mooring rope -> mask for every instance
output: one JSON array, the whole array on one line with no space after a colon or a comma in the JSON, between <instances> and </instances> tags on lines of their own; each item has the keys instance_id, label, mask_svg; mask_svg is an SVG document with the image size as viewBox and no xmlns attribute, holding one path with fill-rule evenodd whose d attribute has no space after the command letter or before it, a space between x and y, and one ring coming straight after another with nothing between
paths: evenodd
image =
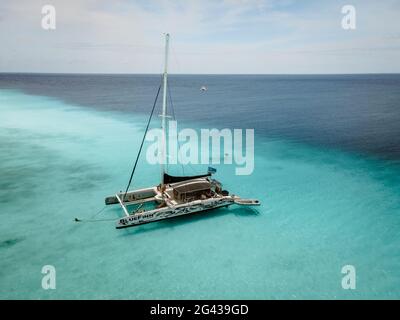
<instances>
[{"instance_id":1,"label":"mooring rope","mask_svg":"<svg viewBox=\"0 0 400 320\"><path fill-rule=\"evenodd\" d=\"M107 206L105 204L105 206L94 214L89 218L87 219L83 219L75 218L75 222L92 222L103 221L107 221L104 219L92 219L94 218L102 212L104 211ZM108 221L112 220L116 220L114 219L107 219Z\"/></svg>"},{"instance_id":2,"label":"mooring rope","mask_svg":"<svg viewBox=\"0 0 400 320\"><path fill-rule=\"evenodd\" d=\"M114 221L118 220L116 218L102 219L82 219L84 220L76 218L75 217L75 222L97 222Z\"/></svg>"}]
</instances>

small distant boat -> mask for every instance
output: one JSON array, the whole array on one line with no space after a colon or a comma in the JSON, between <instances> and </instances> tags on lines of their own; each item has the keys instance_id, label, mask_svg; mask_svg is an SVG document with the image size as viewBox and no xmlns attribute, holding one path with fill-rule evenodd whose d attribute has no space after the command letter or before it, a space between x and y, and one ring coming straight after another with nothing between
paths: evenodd
<instances>
[{"instance_id":1,"label":"small distant boat","mask_svg":"<svg viewBox=\"0 0 400 320\"><path fill-rule=\"evenodd\" d=\"M206 86L202 86L200 89L200 91L204 91L202 92L207 91L207 87Z\"/></svg>"},{"instance_id":2,"label":"small distant boat","mask_svg":"<svg viewBox=\"0 0 400 320\"><path fill-rule=\"evenodd\" d=\"M119 204L122 208L125 216L116 221L116 229L131 227L180 216L222 207L227 207L233 204L244 206L257 206L261 203L255 199L242 199L235 195L230 195L228 191L222 189L222 184L218 181L211 178L212 174L216 173L216 169L209 167L206 174L191 176L173 176L166 173L164 164L161 164L161 181L159 185L141 189L128 191L131 183L143 144L153 113L161 86L163 86L163 103L161 119L161 127L164 133L161 145L161 155L165 158L166 148L166 122L168 117L166 113L167 107L167 72L168 52L169 34L166 35L165 60L165 64L163 78L163 85L160 84L158 91L144 135L128 185L125 191L105 198L105 205ZM208 89L203 86L200 90L204 91Z\"/></svg>"}]
</instances>

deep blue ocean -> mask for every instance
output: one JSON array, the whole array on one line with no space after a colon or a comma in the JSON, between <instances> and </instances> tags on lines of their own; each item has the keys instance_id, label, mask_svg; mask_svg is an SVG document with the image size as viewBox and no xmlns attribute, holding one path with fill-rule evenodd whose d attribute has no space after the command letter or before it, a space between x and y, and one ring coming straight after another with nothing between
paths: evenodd
<instances>
[{"instance_id":1,"label":"deep blue ocean","mask_svg":"<svg viewBox=\"0 0 400 320\"><path fill-rule=\"evenodd\" d=\"M400 75L170 75L169 80L175 115L181 128L255 128L255 169L251 176L234 176L234 165L218 165L215 177L224 183L225 188L244 197L258 198L263 204L255 210L234 207L215 210L207 213L159 222L124 230L115 230L114 221L123 214L119 207L109 207L95 216L103 208L105 196L114 194L126 186L160 80L159 75L105 75L2 74L0 80L0 298L57 299L97 298L182 299L210 298L243 299L295 299L400 298ZM142 156L131 188L151 186L159 182L159 167L148 164ZM52 264L57 270L57 289L43 290L41 268ZM356 290L344 290L341 285L343 265L353 265L356 269ZM94 217L105 221L76 223L73 219ZM202 173L208 166L194 166L193 173ZM159 127L158 117L154 117L151 127ZM209 89L204 92L199 90L202 85Z\"/></svg>"}]
</instances>

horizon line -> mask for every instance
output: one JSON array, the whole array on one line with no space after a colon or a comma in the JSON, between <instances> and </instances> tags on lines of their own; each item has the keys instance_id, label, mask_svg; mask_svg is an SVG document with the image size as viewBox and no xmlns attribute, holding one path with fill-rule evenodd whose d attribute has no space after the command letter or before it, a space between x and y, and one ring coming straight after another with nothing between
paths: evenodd
<instances>
[{"instance_id":1,"label":"horizon line","mask_svg":"<svg viewBox=\"0 0 400 320\"><path fill-rule=\"evenodd\" d=\"M309 76L318 75L396 75L400 74L400 72L355 72L351 73L168 73L168 75L174 75L178 76L183 75L201 75L224 76L228 75L235 76L269 76L267 75L275 76L288 75L286 76L303 75L311 75ZM161 73L144 73L112 72L42 72L8 71L0 71L0 74L21 74L44 75L150 75L158 76L163 74Z\"/></svg>"}]
</instances>

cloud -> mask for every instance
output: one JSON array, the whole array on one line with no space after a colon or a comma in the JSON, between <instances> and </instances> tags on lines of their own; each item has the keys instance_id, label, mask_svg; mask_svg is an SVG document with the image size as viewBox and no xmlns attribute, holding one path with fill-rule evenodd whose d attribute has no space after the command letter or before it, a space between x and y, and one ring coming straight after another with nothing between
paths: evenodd
<instances>
[{"instance_id":1,"label":"cloud","mask_svg":"<svg viewBox=\"0 0 400 320\"><path fill-rule=\"evenodd\" d=\"M201 1L165 0L134 1L122 0L109 1L103 0L51 0L57 11L57 30L48 32L41 28L41 7L49 2L42 0L21 0L0 2L0 40L4 49L0 51L0 71L73 72L106 72L157 73L162 70L163 32L171 32L171 71L182 73L305 73L400 72L399 51L400 22L398 15L400 7L398 1L388 0L377 2L370 0L352 0L357 12L357 29L353 31L343 30L340 24L342 16L341 7L346 3L337 0L325 1L312 0L305 2L286 0L205 0Z\"/></svg>"}]
</instances>

